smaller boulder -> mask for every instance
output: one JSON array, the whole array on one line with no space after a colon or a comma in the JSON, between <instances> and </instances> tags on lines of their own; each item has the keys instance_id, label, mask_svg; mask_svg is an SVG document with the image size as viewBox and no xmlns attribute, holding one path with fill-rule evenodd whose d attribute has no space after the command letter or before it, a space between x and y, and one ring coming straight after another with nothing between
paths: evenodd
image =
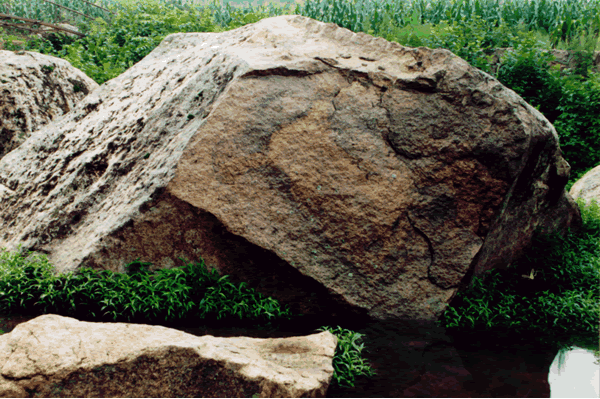
<instances>
[{"instance_id":1,"label":"smaller boulder","mask_svg":"<svg viewBox=\"0 0 600 399\"><path fill-rule=\"evenodd\" d=\"M338 339L328 332L298 337L263 339L243 337L221 338L208 335L199 337L166 327L138 324L81 322L72 318L49 314L41 316L19 325L10 333L0 336L0 397L290 397L325 397L333 372L332 362Z\"/></svg>"},{"instance_id":2,"label":"smaller boulder","mask_svg":"<svg viewBox=\"0 0 600 399\"><path fill-rule=\"evenodd\" d=\"M599 165L589 171L571 187L570 194L574 199L581 198L589 205L592 199L595 199L600 206L600 165Z\"/></svg>"},{"instance_id":3,"label":"smaller boulder","mask_svg":"<svg viewBox=\"0 0 600 399\"><path fill-rule=\"evenodd\" d=\"M41 38L46 38L49 36L55 35L58 33L64 33L67 37L74 38L78 37L79 35L70 32L74 32L81 33L78 27L68 24L64 23L60 23L55 25L66 30L58 30L51 27L43 26L40 28L40 32L37 36Z\"/></svg>"},{"instance_id":4,"label":"smaller boulder","mask_svg":"<svg viewBox=\"0 0 600 399\"><path fill-rule=\"evenodd\" d=\"M80 101L99 86L96 82L65 60L35 52L26 51L17 53L0 49L0 159L23 143L33 132L70 111Z\"/></svg>"}]
</instances>

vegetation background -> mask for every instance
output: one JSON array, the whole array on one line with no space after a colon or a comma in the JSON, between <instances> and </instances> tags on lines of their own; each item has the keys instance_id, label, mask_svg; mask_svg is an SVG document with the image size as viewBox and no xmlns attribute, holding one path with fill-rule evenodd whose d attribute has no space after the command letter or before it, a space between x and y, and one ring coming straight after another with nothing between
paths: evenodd
<instances>
[{"instance_id":1,"label":"vegetation background","mask_svg":"<svg viewBox=\"0 0 600 399\"><path fill-rule=\"evenodd\" d=\"M53 0L0 0L0 40L4 49L36 51L63 58L101 84L117 76L147 55L171 32L223 32L276 15L297 14L336 24L356 32L364 32L412 47L446 48L480 69L492 75L544 114L557 130L562 151L572 170L567 189L588 171L600 164L600 74L593 68L595 51L600 51L600 0L307 0L296 3L203 3L179 0ZM514 332L532 333L542 341L551 343L564 352L575 345L598 351L600 308L600 213L597 203L585 204L579 200L585 227L564 237L538 235L526 254L508 270L491 272L484 278L475 278L473 287L457 296L440 321L449 330L489 330L507 328ZM574 68L562 68L550 65L555 49L569 49ZM0 298L23 305L23 291L7 290L10 279L5 276L4 287L0 284ZM53 24L68 23L78 28L80 35L70 36L56 30L44 31L42 22ZM41 290L25 299L54 306ZM130 311L140 305L134 302L110 308L116 318L128 306ZM508 48L497 64L493 64L493 52L499 48ZM340 367L336 377L352 382L352 371L344 377ZM228 307L218 303L210 309L230 309L237 301L230 301ZM43 287L41 275L27 283ZM109 309L110 300L103 309Z\"/></svg>"}]
</instances>

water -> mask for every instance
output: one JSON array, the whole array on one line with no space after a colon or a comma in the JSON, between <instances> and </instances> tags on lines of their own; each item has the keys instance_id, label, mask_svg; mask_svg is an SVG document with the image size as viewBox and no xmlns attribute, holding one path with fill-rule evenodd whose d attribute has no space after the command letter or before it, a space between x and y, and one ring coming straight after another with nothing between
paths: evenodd
<instances>
[{"instance_id":1,"label":"water","mask_svg":"<svg viewBox=\"0 0 600 399\"><path fill-rule=\"evenodd\" d=\"M566 353L564 365L559 369L559 357L558 353L551 366L548 380L551 392L550 398L600 398L600 367L592 351L576 347Z\"/></svg>"}]
</instances>

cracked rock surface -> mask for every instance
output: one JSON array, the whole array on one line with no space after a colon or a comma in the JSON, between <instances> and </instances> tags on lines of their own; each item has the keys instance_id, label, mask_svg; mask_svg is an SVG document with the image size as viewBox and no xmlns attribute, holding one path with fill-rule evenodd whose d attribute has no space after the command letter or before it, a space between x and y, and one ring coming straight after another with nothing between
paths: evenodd
<instances>
[{"instance_id":1,"label":"cracked rock surface","mask_svg":"<svg viewBox=\"0 0 600 399\"><path fill-rule=\"evenodd\" d=\"M0 161L0 246L14 250L20 242L27 249L48 254L49 259L61 273L84 266L123 272L125 264L139 258L161 269L175 266L179 257L195 262L200 255L209 266L291 306L293 311L323 315L362 314L377 319L437 319L463 283L493 267L507 267L529 242L535 229L562 230L580 218L576 204L564 190L570 168L561 155L556 131L540 113L496 80L446 50L414 49L300 16L278 16L223 33L185 33L169 35L153 52L120 76L102 85L62 118L46 126Z\"/></svg>"}]
</instances>

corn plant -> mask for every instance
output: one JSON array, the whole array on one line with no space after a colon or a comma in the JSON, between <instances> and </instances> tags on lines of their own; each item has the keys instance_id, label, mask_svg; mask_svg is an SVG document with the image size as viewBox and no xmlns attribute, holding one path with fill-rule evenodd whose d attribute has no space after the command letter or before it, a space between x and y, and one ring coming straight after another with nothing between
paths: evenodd
<instances>
[{"instance_id":1,"label":"corn plant","mask_svg":"<svg viewBox=\"0 0 600 399\"><path fill-rule=\"evenodd\" d=\"M109 18L111 14L105 10L117 9L120 3L109 0L98 0L88 2L81 0L52 0L53 4L44 0L9 0L0 4L0 12L11 15L55 24L64 22L75 23L83 22L97 18ZM59 6L67 7L80 13L76 13Z\"/></svg>"},{"instance_id":2,"label":"corn plant","mask_svg":"<svg viewBox=\"0 0 600 399\"><path fill-rule=\"evenodd\" d=\"M568 41L578 37L583 30L590 28L597 34L600 26L600 1L596 0L569 1L565 0L462 0L436 1L418 0L412 1L368 0L343 1L339 0L306 0L302 6L297 6L296 13L325 22L332 22L354 31L372 32L379 37L387 34L379 28L386 14L397 28L401 28L411 23L414 15L418 15L420 24L428 23L435 26L443 22L469 21L477 16L491 28L496 28L503 24L514 26L523 25L530 31L542 30L551 36L554 46L561 41Z\"/></svg>"}]
</instances>

